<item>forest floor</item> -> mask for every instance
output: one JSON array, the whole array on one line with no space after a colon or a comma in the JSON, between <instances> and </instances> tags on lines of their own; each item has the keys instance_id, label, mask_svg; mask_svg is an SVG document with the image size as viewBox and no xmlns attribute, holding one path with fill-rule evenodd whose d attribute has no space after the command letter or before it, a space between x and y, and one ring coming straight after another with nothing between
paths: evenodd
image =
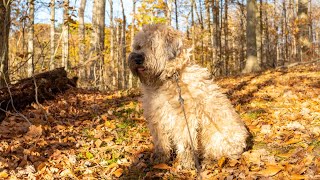
<instances>
[{"instance_id":1,"label":"forest floor","mask_svg":"<svg viewBox=\"0 0 320 180\"><path fill-rule=\"evenodd\" d=\"M191 179L197 175L195 171L178 170L174 161L167 164L151 164L150 159L153 147L139 101L139 91L121 91L110 93L104 93L73 88L59 96L55 100L45 101L41 106L33 104L19 114L9 115L0 125L0 179ZM217 82L230 99L253 135L253 147L244 153L239 160L229 160L223 157L201 171L202 179L254 179L258 178L285 179L320 179L320 63L315 63L268 71L257 74L252 74L218 79ZM21 115L22 113L32 124L31 126Z\"/></svg>"}]
</instances>

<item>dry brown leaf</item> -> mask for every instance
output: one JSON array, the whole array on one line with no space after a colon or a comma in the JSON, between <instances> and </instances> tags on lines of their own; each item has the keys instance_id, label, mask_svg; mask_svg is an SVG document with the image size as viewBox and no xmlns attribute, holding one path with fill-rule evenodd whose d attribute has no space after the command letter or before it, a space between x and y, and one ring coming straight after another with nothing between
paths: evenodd
<instances>
[{"instance_id":1,"label":"dry brown leaf","mask_svg":"<svg viewBox=\"0 0 320 180\"><path fill-rule=\"evenodd\" d=\"M59 131L66 129L66 127L62 125L56 125L54 128Z\"/></svg>"},{"instance_id":2,"label":"dry brown leaf","mask_svg":"<svg viewBox=\"0 0 320 180\"><path fill-rule=\"evenodd\" d=\"M42 134L42 130L43 132L42 127L42 125L37 126L33 125L32 124L29 128L28 132L27 132L26 136L33 138L40 137Z\"/></svg>"},{"instance_id":3,"label":"dry brown leaf","mask_svg":"<svg viewBox=\"0 0 320 180\"><path fill-rule=\"evenodd\" d=\"M275 175L283 169L283 167L275 164L273 165L268 165L266 169L260 171L256 174L263 176L268 177L270 177Z\"/></svg>"},{"instance_id":4,"label":"dry brown leaf","mask_svg":"<svg viewBox=\"0 0 320 180\"><path fill-rule=\"evenodd\" d=\"M114 175L118 178L122 175L123 171L123 169L122 168L118 168L117 170L113 172L113 176Z\"/></svg>"},{"instance_id":5,"label":"dry brown leaf","mask_svg":"<svg viewBox=\"0 0 320 180\"><path fill-rule=\"evenodd\" d=\"M164 163L159 164L155 165L152 167L155 169L167 170L171 168L171 167Z\"/></svg>"},{"instance_id":6,"label":"dry brown leaf","mask_svg":"<svg viewBox=\"0 0 320 180\"><path fill-rule=\"evenodd\" d=\"M39 163L36 167L37 171L39 171L43 169L46 165L46 163L44 162Z\"/></svg>"}]
</instances>

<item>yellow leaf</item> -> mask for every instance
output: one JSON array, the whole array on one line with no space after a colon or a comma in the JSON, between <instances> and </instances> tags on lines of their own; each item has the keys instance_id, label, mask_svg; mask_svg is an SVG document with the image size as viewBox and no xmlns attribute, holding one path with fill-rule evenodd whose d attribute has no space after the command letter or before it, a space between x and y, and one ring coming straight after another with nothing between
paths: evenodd
<instances>
[{"instance_id":1,"label":"yellow leaf","mask_svg":"<svg viewBox=\"0 0 320 180\"><path fill-rule=\"evenodd\" d=\"M221 157L218 161L218 166L221 167L223 166L226 160L226 158L225 157Z\"/></svg>"},{"instance_id":2,"label":"yellow leaf","mask_svg":"<svg viewBox=\"0 0 320 180\"><path fill-rule=\"evenodd\" d=\"M313 148L314 150L314 146L312 145L308 147L306 151L307 152L309 153L312 152Z\"/></svg>"},{"instance_id":3,"label":"yellow leaf","mask_svg":"<svg viewBox=\"0 0 320 180\"><path fill-rule=\"evenodd\" d=\"M294 180L307 179L307 177L303 175L294 174L290 176L292 177L289 179Z\"/></svg>"},{"instance_id":4,"label":"yellow leaf","mask_svg":"<svg viewBox=\"0 0 320 180\"><path fill-rule=\"evenodd\" d=\"M85 156L88 158L86 159L91 159L95 156L93 154L87 151L85 154Z\"/></svg>"},{"instance_id":5,"label":"yellow leaf","mask_svg":"<svg viewBox=\"0 0 320 180\"><path fill-rule=\"evenodd\" d=\"M167 170L171 168L171 167L166 164L162 163L160 164L155 165L152 167L156 169Z\"/></svg>"},{"instance_id":6,"label":"yellow leaf","mask_svg":"<svg viewBox=\"0 0 320 180\"><path fill-rule=\"evenodd\" d=\"M123 170L124 169L121 168L117 169L114 173L113 171L113 175L114 175L118 178L122 175L123 171Z\"/></svg>"},{"instance_id":7,"label":"yellow leaf","mask_svg":"<svg viewBox=\"0 0 320 180\"><path fill-rule=\"evenodd\" d=\"M101 146L102 142L99 138L98 140L95 141L95 145L97 148Z\"/></svg>"},{"instance_id":8,"label":"yellow leaf","mask_svg":"<svg viewBox=\"0 0 320 180\"><path fill-rule=\"evenodd\" d=\"M7 178L9 175L8 176L7 172L3 171L1 172L0 173L0 178Z\"/></svg>"},{"instance_id":9,"label":"yellow leaf","mask_svg":"<svg viewBox=\"0 0 320 180\"><path fill-rule=\"evenodd\" d=\"M297 143L303 140L299 139L297 139L293 138L289 140L284 144L288 145Z\"/></svg>"},{"instance_id":10,"label":"yellow leaf","mask_svg":"<svg viewBox=\"0 0 320 180\"><path fill-rule=\"evenodd\" d=\"M294 151L289 151L289 152L281 154L276 155L279 157L286 158L290 158L294 153Z\"/></svg>"},{"instance_id":11,"label":"yellow leaf","mask_svg":"<svg viewBox=\"0 0 320 180\"><path fill-rule=\"evenodd\" d=\"M110 168L110 169L118 166L118 164L117 163L113 163L109 165L108 168Z\"/></svg>"},{"instance_id":12,"label":"yellow leaf","mask_svg":"<svg viewBox=\"0 0 320 180\"><path fill-rule=\"evenodd\" d=\"M117 127L112 123L109 121L105 121L105 126L113 130L114 129Z\"/></svg>"},{"instance_id":13,"label":"yellow leaf","mask_svg":"<svg viewBox=\"0 0 320 180\"><path fill-rule=\"evenodd\" d=\"M258 174L266 177L270 177L275 175L283 169L282 166L274 165L269 165L266 169L259 171Z\"/></svg>"},{"instance_id":14,"label":"yellow leaf","mask_svg":"<svg viewBox=\"0 0 320 180\"><path fill-rule=\"evenodd\" d=\"M107 114L103 114L102 116L101 114L101 119L105 121L108 121L107 116L108 118Z\"/></svg>"}]
</instances>

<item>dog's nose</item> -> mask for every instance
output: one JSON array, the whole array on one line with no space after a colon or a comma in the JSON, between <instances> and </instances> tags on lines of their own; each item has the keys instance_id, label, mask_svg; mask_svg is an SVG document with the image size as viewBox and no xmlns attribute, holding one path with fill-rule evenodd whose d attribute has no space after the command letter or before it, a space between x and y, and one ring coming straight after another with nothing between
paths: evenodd
<instances>
[{"instance_id":1,"label":"dog's nose","mask_svg":"<svg viewBox=\"0 0 320 180\"><path fill-rule=\"evenodd\" d=\"M143 54L135 53L131 53L131 59L135 61L135 63L139 65L143 64L144 60L144 55Z\"/></svg>"}]
</instances>

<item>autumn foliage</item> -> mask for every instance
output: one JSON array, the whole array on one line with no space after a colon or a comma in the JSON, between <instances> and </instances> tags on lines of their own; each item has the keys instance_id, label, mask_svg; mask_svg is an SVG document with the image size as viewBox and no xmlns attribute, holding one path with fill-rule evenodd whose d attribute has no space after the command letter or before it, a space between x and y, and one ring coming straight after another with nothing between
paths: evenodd
<instances>
[{"instance_id":1,"label":"autumn foliage","mask_svg":"<svg viewBox=\"0 0 320 180\"><path fill-rule=\"evenodd\" d=\"M54 179L90 179L109 179L113 178L132 179L151 179L155 178L172 179L189 179L196 176L195 171L177 170L177 163L173 161L167 164L152 164L150 160L153 146L142 113L141 105L138 101L140 93L135 90L104 93L73 88L58 96L55 100L45 101L41 106L33 104L21 113L33 124L29 125L20 115L10 114L0 125L0 179ZM217 79L217 82L232 101L236 109L240 114L252 135L252 147L244 153L239 160L231 160L222 158L204 169L201 174L204 179L251 179L259 178L286 179L320 179L320 62L306 64L267 71L257 74Z\"/></svg>"}]
</instances>

